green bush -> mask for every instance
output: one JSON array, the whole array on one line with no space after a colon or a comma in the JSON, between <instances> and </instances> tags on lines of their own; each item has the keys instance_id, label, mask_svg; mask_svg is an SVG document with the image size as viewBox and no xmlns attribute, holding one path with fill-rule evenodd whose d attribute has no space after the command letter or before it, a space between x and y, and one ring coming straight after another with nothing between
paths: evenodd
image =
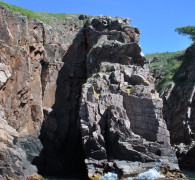
<instances>
[{"instance_id":1,"label":"green bush","mask_svg":"<svg viewBox=\"0 0 195 180\"><path fill-rule=\"evenodd\" d=\"M189 37L194 43L195 41L195 26L192 26L188 25L190 26L179 27L181 28L176 28L175 31L179 33L177 34L185 35L189 35Z\"/></svg>"}]
</instances>

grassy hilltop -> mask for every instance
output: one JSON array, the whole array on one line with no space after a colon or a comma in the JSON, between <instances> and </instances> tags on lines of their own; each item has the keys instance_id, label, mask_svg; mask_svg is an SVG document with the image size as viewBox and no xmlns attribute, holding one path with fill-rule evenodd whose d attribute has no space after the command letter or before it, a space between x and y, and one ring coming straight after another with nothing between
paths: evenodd
<instances>
[{"instance_id":1,"label":"grassy hilltop","mask_svg":"<svg viewBox=\"0 0 195 180\"><path fill-rule=\"evenodd\" d=\"M21 14L25 15L29 18L35 18L44 22L48 24L51 24L51 22L54 18L58 20L59 21L71 21L73 17L78 17L79 14L75 14L59 13L50 13L38 12L22 8L18 6L9 4L4 2L0 1L0 5L3 6L4 6L8 7L11 11L20 13Z\"/></svg>"}]
</instances>

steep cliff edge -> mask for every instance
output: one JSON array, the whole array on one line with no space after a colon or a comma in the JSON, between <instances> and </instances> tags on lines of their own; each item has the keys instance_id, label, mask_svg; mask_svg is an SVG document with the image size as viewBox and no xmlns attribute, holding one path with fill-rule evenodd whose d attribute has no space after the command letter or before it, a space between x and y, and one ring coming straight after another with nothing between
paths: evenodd
<instances>
[{"instance_id":1,"label":"steep cliff edge","mask_svg":"<svg viewBox=\"0 0 195 180\"><path fill-rule=\"evenodd\" d=\"M140 35L138 29L129 25L130 21L126 18L97 17L90 19L86 16L75 16L71 22L55 22L49 25L35 19L29 19L18 13L11 12L8 8L0 6L0 93L1 97L0 106L1 125L0 130L1 137L0 156L0 168L2 176L9 176L15 179L23 179L30 174L38 172L43 175L67 177L72 176L82 179L87 179L87 171L89 177L109 171L115 171L120 177L127 176L143 171L157 163L160 166L178 170L176 156L170 145L170 139L166 124L162 116L162 100L154 88L154 82L145 63L145 59L138 44Z\"/></svg>"},{"instance_id":2,"label":"steep cliff edge","mask_svg":"<svg viewBox=\"0 0 195 180\"><path fill-rule=\"evenodd\" d=\"M78 31L82 28L85 20L79 20L77 15L77 21L70 22L66 22L53 26L48 25L36 19L30 19L18 13L12 12L7 8L0 6L0 73L1 121L2 121L0 130L1 130L1 174L10 176L16 179L23 179L27 175L37 171L36 167L31 165L32 160L39 155L42 148L42 145L38 137L44 118L44 112L47 112L53 106L55 101L56 83L59 71L63 65L62 60L69 47ZM56 130L53 126L51 125L52 132Z\"/></svg>"},{"instance_id":3,"label":"steep cliff edge","mask_svg":"<svg viewBox=\"0 0 195 180\"><path fill-rule=\"evenodd\" d=\"M161 93L164 103L164 117L167 122L168 128L170 132L171 142L175 147L179 159L179 163L181 167L194 169L195 166L194 161L194 147L195 119L195 104L194 106L195 100L195 45L193 44L188 48L184 51L175 53L167 53L161 54L151 58L151 54L147 58L151 61L150 64L151 70L153 74L156 79L156 83ZM172 73L171 78L167 80L167 71L171 72L173 69L174 66L176 70ZM163 58L168 58L166 57L170 56L175 57L165 62L163 67ZM165 67L170 64L171 64L172 69L170 69ZM162 64L162 66L157 67L156 64ZM163 79L166 81L160 83ZM165 85L168 81L169 85ZM163 86L167 88L162 89ZM167 69L166 72L163 68Z\"/></svg>"}]
</instances>

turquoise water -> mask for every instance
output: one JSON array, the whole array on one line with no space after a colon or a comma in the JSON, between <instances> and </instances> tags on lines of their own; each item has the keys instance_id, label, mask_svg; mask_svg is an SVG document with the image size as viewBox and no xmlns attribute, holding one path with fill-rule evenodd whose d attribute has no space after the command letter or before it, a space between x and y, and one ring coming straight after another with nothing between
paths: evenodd
<instances>
[{"instance_id":1,"label":"turquoise water","mask_svg":"<svg viewBox=\"0 0 195 180\"><path fill-rule=\"evenodd\" d=\"M195 170L193 171L191 171L187 170L189 171L183 170L182 171L186 176L190 178L190 180L195 180Z\"/></svg>"}]
</instances>

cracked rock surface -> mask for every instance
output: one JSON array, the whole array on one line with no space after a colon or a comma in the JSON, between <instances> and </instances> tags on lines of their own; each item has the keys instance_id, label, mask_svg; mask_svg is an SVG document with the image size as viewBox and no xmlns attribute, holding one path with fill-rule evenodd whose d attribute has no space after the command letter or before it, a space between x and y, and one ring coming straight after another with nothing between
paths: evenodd
<instances>
[{"instance_id":1,"label":"cracked rock surface","mask_svg":"<svg viewBox=\"0 0 195 180\"><path fill-rule=\"evenodd\" d=\"M96 17L90 19L85 16L79 16L68 25L60 24L48 25L35 19L28 19L24 16L10 11L4 7L0 7L0 122L0 158L0 169L3 177L7 176L17 179L22 179L31 174L39 172L43 175L78 177L84 179L92 176L97 172L114 171L122 176L131 172L140 172L147 167L151 167L157 162L173 169L178 169L176 156L170 145L170 136L162 116L162 102L154 88L153 80L145 63L145 58L138 43L140 36L138 28L129 25L130 20L126 18Z\"/></svg>"},{"instance_id":2,"label":"cracked rock surface","mask_svg":"<svg viewBox=\"0 0 195 180\"><path fill-rule=\"evenodd\" d=\"M90 24L86 24L87 33L91 33L87 37L87 42L93 42L89 47L90 49L88 54L86 63L87 79L86 83L82 85L81 102L79 113L81 128L83 146L86 157L85 161L87 165L89 178L97 172L103 172L107 168L116 171L116 160L127 161L150 162L164 162L166 158L167 167L169 163L177 164L177 160L174 152L171 148L170 141L170 136L165 121L163 120L162 111L163 103L158 94L154 89L154 82L152 77L150 76L148 67L145 64L145 58L141 52L141 48L138 44L139 31L135 28L125 24L125 19L116 20L102 19L98 20L92 20ZM126 32L126 28L134 32L134 36ZM111 32L115 34L110 37ZM122 33L123 38L119 38ZM127 169L131 167L130 163ZM114 22L115 26L112 26ZM176 169L178 168L176 164Z\"/></svg>"}]
</instances>

